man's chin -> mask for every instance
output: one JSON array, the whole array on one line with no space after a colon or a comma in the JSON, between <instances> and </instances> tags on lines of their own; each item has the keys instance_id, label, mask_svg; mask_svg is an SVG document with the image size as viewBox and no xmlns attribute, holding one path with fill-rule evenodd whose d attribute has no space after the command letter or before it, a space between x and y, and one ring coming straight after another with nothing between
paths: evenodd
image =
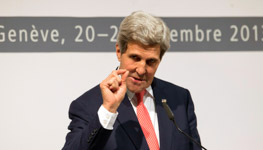
<instances>
[{"instance_id":1,"label":"man's chin","mask_svg":"<svg viewBox=\"0 0 263 150\"><path fill-rule=\"evenodd\" d=\"M129 91L134 93L138 93L147 88L142 87L132 86L127 86L127 87Z\"/></svg>"},{"instance_id":2,"label":"man's chin","mask_svg":"<svg viewBox=\"0 0 263 150\"><path fill-rule=\"evenodd\" d=\"M127 88L128 88L130 92L137 93L141 92L141 91L146 89L149 85L147 87L147 82L145 81L143 81L139 83L132 81L134 80L128 80L130 79L129 77L126 81Z\"/></svg>"}]
</instances>

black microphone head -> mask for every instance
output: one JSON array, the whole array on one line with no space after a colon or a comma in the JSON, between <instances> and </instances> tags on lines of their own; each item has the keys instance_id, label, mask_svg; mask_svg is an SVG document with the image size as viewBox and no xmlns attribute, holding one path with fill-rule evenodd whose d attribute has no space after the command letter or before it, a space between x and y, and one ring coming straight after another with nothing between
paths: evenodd
<instances>
[{"instance_id":1,"label":"black microphone head","mask_svg":"<svg viewBox=\"0 0 263 150\"><path fill-rule=\"evenodd\" d=\"M174 120L174 115L170 108L167 104L166 102L168 101L166 99L162 99L162 104L170 120Z\"/></svg>"}]
</instances>

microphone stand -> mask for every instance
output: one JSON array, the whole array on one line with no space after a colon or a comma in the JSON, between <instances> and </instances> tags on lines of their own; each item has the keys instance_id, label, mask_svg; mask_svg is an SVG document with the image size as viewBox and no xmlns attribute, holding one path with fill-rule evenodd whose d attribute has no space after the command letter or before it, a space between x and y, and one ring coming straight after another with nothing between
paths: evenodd
<instances>
[{"instance_id":1,"label":"microphone stand","mask_svg":"<svg viewBox=\"0 0 263 150\"><path fill-rule=\"evenodd\" d=\"M208 150L205 148L198 142L189 135L181 130L178 126L176 122L175 123L174 115L170 108L167 104L166 102L168 101L166 99L162 99L162 103L165 110L169 118L174 124L176 127L178 131L188 138L194 143L198 145L199 147L205 150Z\"/></svg>"}]
</instances>

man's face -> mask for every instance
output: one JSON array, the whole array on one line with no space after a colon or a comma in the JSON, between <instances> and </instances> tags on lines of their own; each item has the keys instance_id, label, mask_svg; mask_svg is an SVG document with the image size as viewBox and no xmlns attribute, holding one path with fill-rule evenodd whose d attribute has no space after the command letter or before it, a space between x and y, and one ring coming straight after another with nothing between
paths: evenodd
<instances>
[{"instance_id":1,"label":"man's face","mask_svg":"<svg viewBox=\"0 0 263 150\"><path fill-rule=\"evenodd\" d=\"M151 46L147 46L143 45L138 42L129 42L127 46L127 49L125 53L121 54L120 49L118 45L116 45L116 51L118 59L120 63L120 69L125 69L129 71L129 74L126 80L126 83L127 87L131 92L138 93L143 90L150 86L153 80L156 71L160 63L160 45Z\"/></svg>"}]
</instances>

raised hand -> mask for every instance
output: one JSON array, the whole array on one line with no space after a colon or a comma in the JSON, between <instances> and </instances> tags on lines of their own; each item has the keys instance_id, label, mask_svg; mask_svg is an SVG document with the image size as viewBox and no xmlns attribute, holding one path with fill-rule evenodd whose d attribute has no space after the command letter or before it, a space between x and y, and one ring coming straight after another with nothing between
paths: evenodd
<instances>
[{"instance_id":1,"label":"raised hand","mask_svg":"<svg viewBox=\"0 0 263 150\"><path fill-rule=\"evenodd\" d=\"M124 69L118 69L120 70L115 70L104 80L100 83L100 87L103 99L103 106L109 111L113 113L117 112L117 110L125 95L127 90L126 83L126 79L129 73L130 72ZM121 77L119 76L120 74L121 76Z\"/></svg>"}]
</instances>

